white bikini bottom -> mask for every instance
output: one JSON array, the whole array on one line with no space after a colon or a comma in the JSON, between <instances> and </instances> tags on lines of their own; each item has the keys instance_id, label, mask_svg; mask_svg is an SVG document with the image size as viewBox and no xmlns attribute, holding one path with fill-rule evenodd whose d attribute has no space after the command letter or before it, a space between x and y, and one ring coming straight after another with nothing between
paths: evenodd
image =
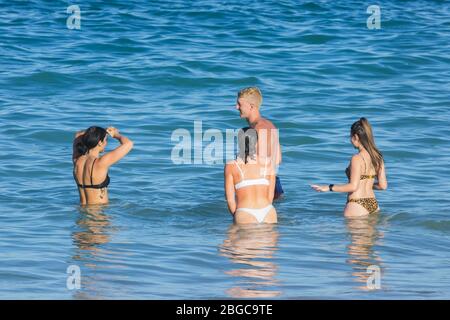
<instances>
[{"instance_id":1,"label":"white bikini bottom","mask_svg":"<svg viewBox=\"0 0 450 320\"><path fill-rule=\"evenodd\" d=\"M259 209L247 208L238 208L236 211L236 212L241 211L245 212L254 216L259 223L263 222L266 216L270 211L273 207L272 205L268 205L268 206Z\"/></svg>"}]
</instances>

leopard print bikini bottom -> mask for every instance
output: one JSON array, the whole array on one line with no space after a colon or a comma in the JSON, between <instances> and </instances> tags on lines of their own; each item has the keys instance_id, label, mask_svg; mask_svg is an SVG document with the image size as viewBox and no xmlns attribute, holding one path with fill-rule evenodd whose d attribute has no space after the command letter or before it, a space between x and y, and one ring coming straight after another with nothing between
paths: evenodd
<instances>
[{"instance_id":1,"label":"leopard print bikini bottom","mask_svg":"<svg viewBox=\"0 0 450 320\"><path fill-rule=\"evenodd\" d=\"M357 203L363 206L370 214L376 212L378 208L378 203L376 199L377 198L361 198L357 199L349 199L346 203L353 202Z\"/></svg>"}]
</instances>

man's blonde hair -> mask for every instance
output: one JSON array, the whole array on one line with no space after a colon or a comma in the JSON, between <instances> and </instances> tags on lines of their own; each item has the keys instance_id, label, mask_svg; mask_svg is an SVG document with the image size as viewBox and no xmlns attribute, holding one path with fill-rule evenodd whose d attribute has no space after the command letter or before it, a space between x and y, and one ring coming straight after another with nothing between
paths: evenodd
<instances>
[{"instance_id":1,"label":"man's blonde hair","mask_svg":"<svg viewBox=\"0 0 450 320\"><path fill-rule=\"evenodd\" d=\"M248 88L241 89L238 93L238 99L241 98L247 98L259 108L261 105L263 100L261 90L257 87L246 87Z\"/></svg>"}]
</instances>

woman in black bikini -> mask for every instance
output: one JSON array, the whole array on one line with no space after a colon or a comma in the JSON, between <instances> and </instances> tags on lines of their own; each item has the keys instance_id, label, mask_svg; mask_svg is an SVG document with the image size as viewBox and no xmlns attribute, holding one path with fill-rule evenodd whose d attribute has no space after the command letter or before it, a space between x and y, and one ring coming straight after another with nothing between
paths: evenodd
<instances>
[{"instance_id":1,"label":"woman in black bikini","mask_svg":"<svg viewBox=\"0 0 450 320\"><path fill-rule=\"evenodd\" d=\"M379 211L379 207L373 189L382 190L387 189L387 182L383 157L381 153L377 148L375 144L370 124L366 118L361 118L351 126L351 142L356 149L360 150L358 154L352 156L350 164L346 171L349 182L343 185L335 185L331 184L328 186L314 185L310 186L318 192L325 192L329 191L338 192L348 192L347 203L343 214L348 217L363 216ZM374 182L377 177L377 183Z\"/></svg>"},{"instance_id":2,"label":"woman in black bikini","mask_svg":"<svg viewBox=\"0 0 450 320\"><path fill-rule=\"evenodd\" d=\"M99 127L93 126L84 131L77 132L73 144L73 154L72 158L74 167L73 171L73 175L78 188L81 205L102 204L108 203L108 195L107 188L110 182L108 171L109 167L124 157L133 148L133 142L124 136L120 135L116 128L110 127L106 129ZM112 151L100 157L100 153L104 152L107 142L107 134L120 141L121 145Z\"/></svg>"}]
</instances>

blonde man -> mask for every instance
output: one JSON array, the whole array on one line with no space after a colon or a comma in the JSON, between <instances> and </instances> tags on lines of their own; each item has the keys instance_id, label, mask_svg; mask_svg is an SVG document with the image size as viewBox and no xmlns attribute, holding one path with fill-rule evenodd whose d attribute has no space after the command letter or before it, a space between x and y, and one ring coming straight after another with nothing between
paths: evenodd
<instances>
[{"instance_id":1,"label":"blonde man","mask_svg":"<svg viewBox=\"0 0 450 320\"><path fill-rule=\"evenodd\" d=\"M246 119L250 127L256 130L258 135L258 155L262 159L269 159L271 167L276 173L276 168L281 162L281 148L279 143L278 130L274 124L269 120L261 116L260 109L263 101L262 94L259 88L255 87L248 87L239 91L237 97L236 109L239 110L241 118ZM277 175L275 187L274 198L275 199L279 198L283 193L283 191L279 177Z\"/></svg>"}]
</instances>

